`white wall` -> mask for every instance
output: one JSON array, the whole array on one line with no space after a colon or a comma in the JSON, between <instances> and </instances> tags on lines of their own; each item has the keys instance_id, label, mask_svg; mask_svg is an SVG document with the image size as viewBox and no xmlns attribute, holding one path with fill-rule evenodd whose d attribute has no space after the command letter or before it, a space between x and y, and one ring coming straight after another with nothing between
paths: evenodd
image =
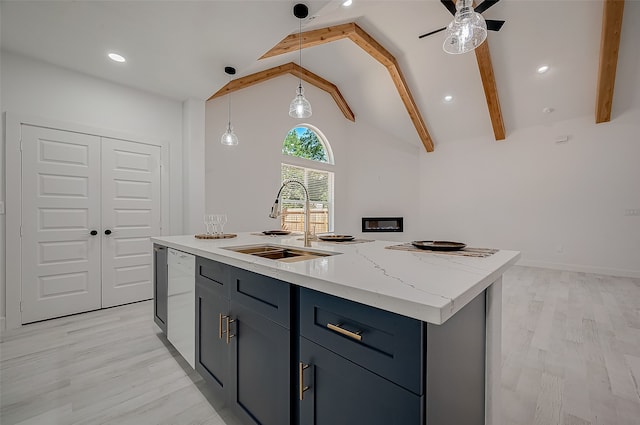
<instances>
[{"instance_id":1,"label":"white wall","mask_svg":"<svg viewBox=\"0 0 640 425\"><path fill-rule=\"evenodd\" d=\"M5 274L6 266L5 243L6 237L6 214L1 212L0 217L0 331L5 329L5 298L6 278ZM6 198L5 183L6 185L5 172L5 157L4 122L5 117L3 113L4 109L3 84L0 83L0 202L4 203ZM3 69L2 65L3 59L0 53L0 82L2 81Z\"/></svg>"},{"instance_id":2,"label":"white wall","mask_svg":"<svg viewBox=\"0 0 640 425\"><path fill-rule=\"evenodd\" d=\"M474 246L496 247L523 251L521 264L598 273L640 277L640 216L625 216L626 209L640 209L640 142L640 110L636 109L614 118L613 122L595 125L593 116L509 133L506 141L496 142L489 137L445 142L437 146L433 154L420 154L420 165L422 233L433 238L464 241ZM569 135L569 142L556 144L555 137Z\"/></svg>"},{"instance_id":3,"label":"white wall","mask_svg":"<svg viewBox=\"0 0 640 425\"><path fill-rule=\"evenodd\" d=\"M349 165L347 170L348 180L347 193L344 212L350 225L346 232L367 239L379 239L399 241L409 241L421 238L420 233L421 228L419 210L420 182L418 178L420 152L425 150L422 145L411 144L398 140L367 123L361 122L351 128L349 135ZM361 233L361 217L404 217L404 231L396 233L389 232L379 233Z\"/></svg>"},{"instance_id":4,"label":"white wall","mask_svg":"<svg viewBox=\"0 0 640 425\"><path fill-rule=\"evenodd\" d=\"M288 116L288 105L295 95L297 79L291 76L284 76L232 93L232 123L240 144L233 150L220 145L220 138L226 127L227 117L227 97L206 102L206 210L211 213L224 212L229 215L228 231L253 231L270 229L278 226L278 222L267 217L280 185L280 165L283 161L281 150L283 140L290 129L303 122L315 126L325 135L331 145L335 161L335 229L337 233L359 235L362 216L388 214L412 217L406 221L414 227L418 204L416 196L418 158L417 147L407 146L374 129L368 124L359 122L356 110L356 123L347 120L327 93L305 83L305 94L312 104L313 114L308 120L297 120ZM375 237L388 237L391 233L369 234Z\"/></svg>"},{"instance_id":5,"label":"white wall","mask_svg":"<svg viewBox=\"0 0 640 425\"><path fill-rule=\"evenodd\" d=\"M2 97L1 111L40 117L107 130L168 144L170 156L170 182L171 204L168 233L182 233L182 103L136 90L3 51L1 55L0 82ZM5 316L5 268L3 263L0 275L0 316ZM4 227L1 227L1 243L4 247L5 241ZM4 186L0 195L4 201ZM4 181L4 167L1 173Z\"/></svg>"},{"instance_id":6,"label":"white wall","mask_svg":"<svg viewBox=\"0 0 640 425\"><path fill-rule=\"evenodd\" d=\"M205 101L197 99L187 99L183 104L183 207L183 233L190 234L200 233L205 207L205 192L204 188L205 178Z\"/></svg>"}]
</instances>

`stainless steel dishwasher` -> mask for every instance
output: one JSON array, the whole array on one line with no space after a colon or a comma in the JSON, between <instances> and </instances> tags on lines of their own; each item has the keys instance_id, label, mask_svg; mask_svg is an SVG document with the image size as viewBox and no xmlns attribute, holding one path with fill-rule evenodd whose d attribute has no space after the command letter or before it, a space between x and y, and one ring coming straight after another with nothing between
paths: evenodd
<instances>
[{"instance_id":1,"label":"stainless steel dishwasher","mask_svg":"<svg viewBox=\"0 0 640 425\"><path fill-rule=\"evenodd\" d=\"M168 249L168 302L167 325L167 338L193 369L195 365L195 256L173 249Z\"/></svg>"}]
</instances>

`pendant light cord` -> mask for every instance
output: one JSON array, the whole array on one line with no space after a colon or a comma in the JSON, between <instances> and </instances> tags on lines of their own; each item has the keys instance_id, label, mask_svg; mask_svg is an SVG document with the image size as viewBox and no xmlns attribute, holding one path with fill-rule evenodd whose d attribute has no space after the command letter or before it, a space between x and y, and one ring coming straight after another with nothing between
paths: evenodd
<instances>
[{"instance_id":1,"label":"pendant light cord","mask_svg":"<svg viewBox=\"0 0 640 425\"><path fill-rule=\"evenodd\" d=\"M231 95L229 92L228 97L228 129L232 128L231 127Z\"/></svg>"},{"instance_id":2,"label":"pendant light cord","mask_svg":"<svg viewBox=\"0 0 640 425\"><path fill-rule=\"evenodd\" d=\"M302 45L301 30L301 26L302 20L303 19L299 18L299 64L300 68L299 77L299 88L303 87L302 86L301 84L302 68L302 64L301 53Z\"/></svg>"}]
</instances>

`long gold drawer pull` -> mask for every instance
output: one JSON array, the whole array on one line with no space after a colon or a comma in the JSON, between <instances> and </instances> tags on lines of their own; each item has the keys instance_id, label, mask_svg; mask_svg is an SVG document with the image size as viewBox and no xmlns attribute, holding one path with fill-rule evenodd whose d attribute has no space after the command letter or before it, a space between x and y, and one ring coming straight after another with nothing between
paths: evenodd
<instances>
[{"instance_id":1,"label":"long gold drawer pull","mask_svg":"<svg viewBox=\"0 0 640 425\"><path fill-rule=\"evenodd\" d=\"M310 389L310 387L308 386L304 386L304 378L303 374L305 369L309 368L309 365L304 364L303 362L299 362L299 398L302 402L304 396L304 392Z\"/></svg>"},{"instance_id":2,"label":"long gold drawer pull","mask_svg":"<svg viewBox=\"0 0 640 425\"><path fill-rule=\"evenodd\" d=\"M222 339L223 335L223 331L222 326L223 322L223 318L227 317L222 315L224 314L219 313L219 339Z\"/></svg>"},{"instance_id":3,"label":"long gold drawer pull","mask_svg":"<svg viewBox=\"0 0 640 425\"><path fill-rule=\"evenodd\" d=\"M234 333L232 336L230 328L230 324L236 321L235 319L230 319L230 316L226 315L228 316L225 316L226 320L226 343L228 344L230 343L230 339L236 336Z\"/></svg>"},{"instance_id":4,"label":"long gold drawer pull","mask_svg":"<svg viewBox=\"0 0 640 425\"><path fill-rule=\"evenodd\" d=\"M362 337L361 335L362 331L352 332L342 328L340 323L335 325L330 323L327 323L327 328L328 328L341 334L361 342Z\"/></svg>"}]
</instances>

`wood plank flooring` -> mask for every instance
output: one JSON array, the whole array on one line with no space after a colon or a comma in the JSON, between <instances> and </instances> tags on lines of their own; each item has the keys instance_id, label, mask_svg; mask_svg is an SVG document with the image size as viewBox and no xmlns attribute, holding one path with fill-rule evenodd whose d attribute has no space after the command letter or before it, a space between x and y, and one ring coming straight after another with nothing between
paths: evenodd
<instances>
[{"instance_id":1,"label":"wood plank flooring","mask_svg":"<svg viewBox=\"0 0 640 425\"><path fill-rule=\"evenodd\" d=\"M134 425L196 425L240 425L224 406L213 406L207 399L212 399L202 378L189 366L169 343L153 322L153 303L148 301L24 326L20 330L4 332L0 340L0 424L5 425L63 425L129 424Z\"/></svg>"},{"instance_id":2,"label":"wood plank flooring","mask_svg":"<svg viewBox=\"0 0 640 425\"><path fill-rule=\"evenodd\" d=\"M152 321L153 307L150 301L28 325L16 331L6 331L0 337L0 425L176 424L238 425L237 419L224 407L213 402L204 382L187 364L166 340ZM515 266L505 274L503 282L503 355L502 396L504 425L640 425L640 279L621 278Z\"/></svg>"},{"instance_id":3,"label":"wood plank flooring","mask_svg":"<svg viewBox=\"0 0 640 425\"><path fill-rule=\"evenodd\" d=\"M551 424L578 425L640 425L640 279L622 278L535 268L514 267L504 276L503 297L503 360L502 379L503 425Z\"/></svg>"}]
</instances>

